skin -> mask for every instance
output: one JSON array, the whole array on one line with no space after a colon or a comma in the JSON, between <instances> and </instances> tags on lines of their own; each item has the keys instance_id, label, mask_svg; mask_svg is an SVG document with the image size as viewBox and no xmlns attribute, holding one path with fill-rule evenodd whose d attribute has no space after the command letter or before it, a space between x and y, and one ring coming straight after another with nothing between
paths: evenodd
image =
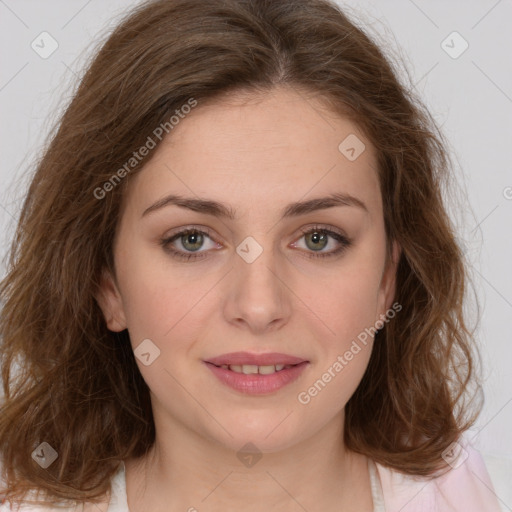
<instances>
[{"instance_id":1,"label":"skin","mask_svg":"<svg viewBox=\"0 0 512 512\"><path fill-rule=\"evenodd\" d=\"M148 366L136 361L150 390L156 429L156 445L143 459L125 461L128 502L131 512L175 510L221 511L227 509L244 511L341 510L372 511L372 502L366 456L349 452L343 445L344 407L358 386L369 361L373 339L306 405L296 398L322 376L365 328L372 326L393 304L399 247L394 243L391 260L386 258L386 239L375 149L351 121L328 112L319 100L283 86L265 94L235 95L196 108L176 126L140 173L134 175L126 193L114 246L115 277L105 273L98 299L110 331L128 329L134 350L146 338L159 348L161 354ZM297 381L264 396L248 396L223 385L201 361L232 351L279 352L302 357L310 362ZM216 200L236 210L236 220L223 219L170 204L141 218L145 209L170 193ZM158 242L191 225L212 230L212 238L205 236L199 260L176 260ZM280 211L289 203L326 196L334 192L348 193L364 202L368 211L354 206L336 206L281 220ZM354 242L333 258L310 257L318 252L329 253L340 245L331 237L326 245L302 235L300 229L316 226L340 231ZM349 134L355 134L367 147L355 161L349 161L337 148ZM264 250L253 263L246 263L235 250L247 236L252 236ZM249 441L263 454L251 468L243 464L235 454ZM170 244L174 249L192 253L190 238L183 237Z\"/></svg>"}]
</instances>

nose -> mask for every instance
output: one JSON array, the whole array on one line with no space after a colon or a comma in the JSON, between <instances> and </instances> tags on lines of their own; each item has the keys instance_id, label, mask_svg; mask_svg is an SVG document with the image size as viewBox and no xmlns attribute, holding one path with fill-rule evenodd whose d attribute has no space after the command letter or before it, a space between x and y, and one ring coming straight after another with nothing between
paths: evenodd
<instances>
[{"instance_id":1,"label":"nose","mask_svg":"<svg viewBox=\"0 0 512 512\"><path fill-rule=\"evenodd\" d=\"M288 322L291 314L291 297L292 293L286 283L286 279L282 265L278 264L278 257L273 250L264 248L260 255L253 261L247 260L237 254L229 282L224 307L224 315L227 321L254 334L258 334L279 329Z\"/></svg>"}]
</instances>

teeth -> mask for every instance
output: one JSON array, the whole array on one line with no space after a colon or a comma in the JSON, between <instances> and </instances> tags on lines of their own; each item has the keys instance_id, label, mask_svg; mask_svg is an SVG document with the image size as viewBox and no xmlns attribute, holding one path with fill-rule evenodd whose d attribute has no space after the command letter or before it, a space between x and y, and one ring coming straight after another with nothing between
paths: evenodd
<instances>
[{"instance_id":1,"label":"teeth","mask_svg":"<svg viewBox=\"0 0 512 512\"><path fill-rule=\"evenodd\" d=\"M243 365L242 368L242 373L247 374L254 374L258 373L258 366L256 365Z\"/></svg>"},{"instance_id":2,"label":"teeth","mask_svg":"<svg viewBox=\"0 0 512 512\"><path fill-rule=\"evenodd\" d=\"M225 369L229 369L237 373L242 373L247 375L252 374L258 374L267 375L272 374L285 368L289 368L294 365L288 365L278 364L276 365L264 365L260 366L256 365L221 365L221 368Z\"/></svg>"},{"instance_id":3,"label":"teeth","mask_svg":"<svg viewBox=\"0 0 512 512\"><path fill-rule=\"evenodd\" d=\"M264 366L259 366L259 373L267 375L268 374L272 374L276 372L276 367L272 365L266 365Z\"/></svg>"}]
</instances>

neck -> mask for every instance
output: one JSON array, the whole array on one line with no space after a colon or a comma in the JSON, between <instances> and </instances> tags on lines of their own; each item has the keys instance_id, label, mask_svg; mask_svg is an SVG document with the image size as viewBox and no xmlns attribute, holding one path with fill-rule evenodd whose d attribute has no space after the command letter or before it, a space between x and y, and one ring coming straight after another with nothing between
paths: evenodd
<instances>
[{"instance_id":1,"label":"neck","mask_svg":"<svg viewBox=\"0 0 512 512\"><path fill-rule=\"evenodd\" d=\"M312 437L278 451L244 456L215 441L203 437L184 426L178 429L176 424L156 438L155 444L143 458L125 461L128 503L131 512L170 510L199 511L222 511L229 503L229 508L245 512L266 510L317 510L332 511L349 510L372 511L372 502L366 457L347 450L343 443L343 415L327 424Z\"/></svg>"}]
</instances>

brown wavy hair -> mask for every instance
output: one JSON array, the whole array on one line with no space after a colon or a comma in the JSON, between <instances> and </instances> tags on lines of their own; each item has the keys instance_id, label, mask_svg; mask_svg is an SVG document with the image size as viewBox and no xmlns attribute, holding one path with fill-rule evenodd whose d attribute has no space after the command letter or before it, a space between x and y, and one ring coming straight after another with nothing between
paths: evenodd
<instances>
[{"instance_id":1,"label":"brown wavy hair","mask_svg":"<svg viewBox=\"0 0 512 512\"><path fill-rule=\"evenodd\" d=\"M154 150L98 199L98 192L156 129L192 98L201 105L235 91L266 93L281 85L318 96L329 109L353 120L376 148L388 246L395 239L402 249L398 266L395 298L403 310L377 334L370 361L359 387L346 405L344 440L347 447L399 472L430 477L447 467L441 453L475 421L480 411L468 391L478 378L477 349L463 309L470 276L442 195L452 176L446 144L427 109L401 81L394 61L331 0L159 0L144 2L128 13L95 53L38 161L22 209L8 259L7 275L0 284L1 369L5 398L0 410L0 452L7 499L24 497L29 490L39 490L50 500L92 501L110 491L110 481L122 460L144 455L156 440L149 390L137 367L127 330L118 333L109 331L96 299L102 271L114 272L112 244L119 219L121 200L131 178L154 155ZM58 458L45 470L30 455L44 441L58 451Z\"/></svg>"}]
</instances>

